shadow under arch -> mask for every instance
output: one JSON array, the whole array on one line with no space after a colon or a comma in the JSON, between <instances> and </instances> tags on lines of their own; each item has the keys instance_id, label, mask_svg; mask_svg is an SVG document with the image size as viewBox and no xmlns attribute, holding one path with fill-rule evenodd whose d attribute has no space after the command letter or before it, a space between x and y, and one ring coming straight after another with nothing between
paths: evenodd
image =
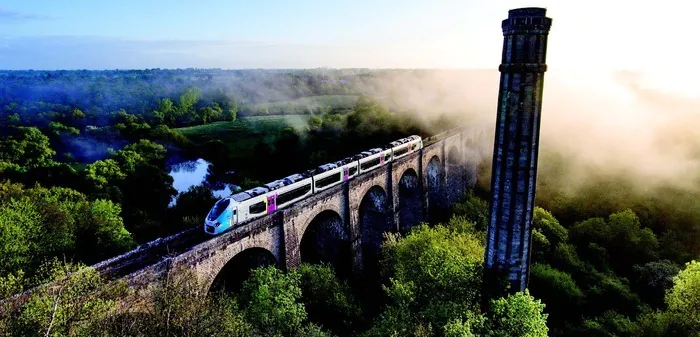
<instances>
[{"instance_id":1,"label":"shadow under arch","mask_svg":"<svg viewBox=\"0 0 700 337\"><path fill-rule=\"evenodd\" d=\"M253 247L244 250L231 258L217 275L209 289L209 293L220 292L233 293L239 291L244 281L249 277L252 270L259 267L263 267L272 265L277 266L277 261L274 255L268 249L257 247Z\"/></svg>"},{"instance_id":2,"label":"shadow under arch","mask_svg":"<svg viewBox=\"0 0 700 337\"><path fill-rule=\"evenodd\" d=\"M428 221L432 223L442 219L446 212L443 201L444 197L443 193L444 189L442 176L444 171L439 157L436 155L429 160L426 170L428 202L427 208L428 210Z\"/></svg>"},{"instance_id":3,"label":"shadow under arch","mask_svg":"<svg viewBox=\"0 0 700 337\"><path fill-rule=\"evenodd\" d=\"M361 233L361 242L363 271L366 276L373 277L378 277L379 273L379 260L381 257L381 247L383 240L383 233L393 231L390 219L388 197L384 189L379 186L373 186L363 197L359 209L359 222Z\"/></svg>"},{"instance_id":4,"label":"shadow under arch","mask_svg":"<svg viewBox=\"0 0 700 337\"><path fill-rule=\"evenodd\" d=\"M406 232L423 220L423 204L421 195L420 182L417 174L415 170L410 168L404 172L399 181L399 230L402 232Z\"/></svg>"},{"instance_id":5,"label":"shadow under arch","mask_svg":"<svg viewBox=\"0 0 700 337\"><path fill-rule=\"evenodd\" d=\"M352 272L352 254L350 237L343 223L341 216L336 212L332 210L324 210L316 215L305 230L300 243L300 252L301 262L317 264L323 262L329 263L339 277L344 278L350 277Z\"/></svg>"},{"instance_id":6,"label":"shadow under arch","mask_svg":"<svg viewBox=\"0 0 700 337\"><path fill-rule=\"evenodd\" d=\"M447 186L447 199L450 204L456 203L465 192L465 185L464 176L466 172L466 169L462 153L455 144L448 148L446 160L447 170L446 182Z\"/></svg>"}]
</instances>

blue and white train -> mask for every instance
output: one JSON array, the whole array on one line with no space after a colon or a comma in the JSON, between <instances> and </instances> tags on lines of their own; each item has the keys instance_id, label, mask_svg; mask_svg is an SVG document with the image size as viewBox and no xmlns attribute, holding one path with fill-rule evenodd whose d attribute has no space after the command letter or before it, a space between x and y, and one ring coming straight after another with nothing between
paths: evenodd
<instances>
[{"instance_id":1,"label":"blue and white train","mask_svg":"<svg viewBox=\"0 0 700 337\"><path fill-rule=\"evenodd\" d=\"M424 146L421 137L414 135L390 143L383 149L375 148L337 162L321 165L317 169L308 171L302 174L293 174L283 179L277 180L261 186L223 198L217 202L207 215L204 226L204 230L206 234L216 235L256 218L275 212L309 196L347 181L359 175L385 165L391 161L402 157L419 150Z\"/></svg>"}]
</instances>

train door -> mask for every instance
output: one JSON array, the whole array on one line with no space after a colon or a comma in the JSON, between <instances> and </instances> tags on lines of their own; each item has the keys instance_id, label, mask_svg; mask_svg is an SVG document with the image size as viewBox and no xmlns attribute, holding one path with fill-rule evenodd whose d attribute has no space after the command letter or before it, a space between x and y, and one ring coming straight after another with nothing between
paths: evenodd
<instances>
[{"instance_id":1,"label":"train door","mask_svg":"<svg viewBox=\"0 0 700 337\"><path fill-rule=\"evenodd\" d=\"M349 167L345 166L347 167L343 167L343 181L347 181L349 178Z\"/></svg>"},{"instance_id":2,"label":"train door","mask_svg":"<svg viewBox=\"0 0 700 337\"><path fill-rule=\"evenodd\" d=\"M277 210L277 205L276 203L277 195L275 192L275 194L267 196L267 203L266 201L267 207L267 213L269 214Z\"/></svg>"},{"instance_id":3,"label":"train door","mask_svg":"<svg viewBox=\"0 0 700 337\"><path fill-rule=\"evenodd\" d=\"M238 224L238 208L233 206L230 218L230 226L233 227L237 224Z\"/></svg>"}]
</instances>

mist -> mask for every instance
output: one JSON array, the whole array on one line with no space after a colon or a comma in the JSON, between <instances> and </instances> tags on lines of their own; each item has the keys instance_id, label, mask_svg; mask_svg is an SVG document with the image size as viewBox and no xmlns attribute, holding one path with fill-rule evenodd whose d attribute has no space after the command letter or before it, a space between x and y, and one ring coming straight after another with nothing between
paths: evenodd
<instances>
[{"instance_id":1,"label":"mist","mask_svg":"<svg viewBox=\"0 0 700 337\"><path fill-rule=\"evenodd\" d=\"M567 191L573 191L587 183L592 176L620 176L633 181L641 189L669 186L700 192L700 113L700 99L662 91L651 86L647 74L639 72L622 71L606 73L580 74L565 74L547 73L545 77L540 140L540 165L548 165L548 159L553 153L566 160L556 180L566 181ZM499 82L499 73L494 70L446 70L422 71L397 71L391 76L383 76L370 88L388 104L411 111L420 119L426 121L444 114L459 117L459 121L471 127L477 136L478 154L474 160L490 162L493 146ZM540 172L548 169L540 166Z\"/></svg>"}]
</instances>

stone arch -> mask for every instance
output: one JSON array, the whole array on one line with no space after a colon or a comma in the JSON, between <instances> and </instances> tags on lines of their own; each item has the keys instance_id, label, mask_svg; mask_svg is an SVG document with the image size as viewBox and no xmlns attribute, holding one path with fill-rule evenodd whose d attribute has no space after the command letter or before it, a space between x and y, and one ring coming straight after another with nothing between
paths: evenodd
<instances>
[{"instance_id":1,"label":"stone arch","mask_svg":"<svg viewBox=\"0 0 700 337\"><path fill-rule=\"evenodd\" d=\"M350 236L345 227L341 216L337 211L327 209L316 214L306 227L303 233L299 247L300 251L300 258L302 263L318 263L325 262L330 264L339 276L344 277L350 277L352 269L352 258Z\"/></svg>"},{"instance_id":2,"label":"stone arch","mask_svg":"<svg viewBox=\"0 0 700 337\"><path fill-rule=\"evenodd\" d=\"M444 213L443 192L444 188L442 179L443 171L441 162L438 156L434 155L429 161L425 172L427 184L426 189L427 189L428 215L428 219L432 222L440 218L440 214Z\"/></svg>"},{"instance_id":3,"label":"stone arch","mask_svg":"<svg viewBox=\"0 0 700 337\"><path fill-rule=\"evenodd\" d=\"M389 202L387 194L383 188L375 185L368 190L363 197L358 210L359 214L359 224L361 235L362 263L364 271L366 275L378 275L379 271L379 262L384 233L392 231L392 225L390 219L389 206Z\"/></svg>"},{"instance_id":4,"label":"stone arch","mask_svg":"<svg viewBox=\"0 0 700 337\"><path fill-rule=\"evenodd\" d=\"M422 221L422 202L420 185L418 175L413 168L408 168L403 173L399 181L398 194L399 216L399 230L403 232L407 231L412 227Z\"/></svg>"},{"instance_id":5,"label":"stone arch","mask_svg":"<svg viewBox=\"0 0 700 337\"><path fill-rule=\"evenodd\" d=\"M209 288L209 292L216 292L218 291L231 292L239 291L243 283L250 275L251 271L256 268L272 265L276 266L278 262L273 253L264 248L258 247L252 247L242 251L229 260L219 272Z\"/></svg>"}]
</instances>

